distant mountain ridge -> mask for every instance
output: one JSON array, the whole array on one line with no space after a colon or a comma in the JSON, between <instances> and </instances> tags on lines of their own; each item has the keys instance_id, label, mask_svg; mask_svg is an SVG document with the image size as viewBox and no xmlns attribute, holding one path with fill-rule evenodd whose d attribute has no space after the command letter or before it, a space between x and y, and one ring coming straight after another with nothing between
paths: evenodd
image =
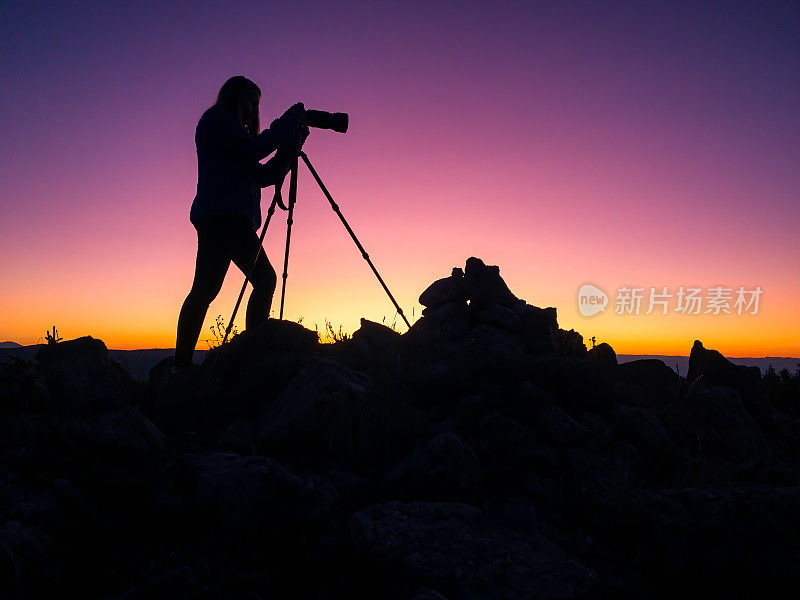
<instances>
[{"instance_id":1,"label":"distant mountain ridge","mask_svg":"<svg viewBox=\"0 0 800 600\"><path fill-rule=\"evenodd\" d=\"M159 362L165 358L174 355L174 349L151 349L119 350L109 349L109 355L125 367L135 381L147 381L151 369ZM0 345L0 362L8 356L15 356L25 360L35 361L37 352L41 344L22 346L13 342L3 342L3 344L15 344L11 346ZM194 362L202 362L206 351L202 350L195 350L194 357Z\"/></svg>"},{"instance_id":2,"label":"distant mountain ridge","mask_svg":"<svg viewBox=\"0 0 800 600\"><path fill-rule=\"evenodd\" d=\"M725 357L731 362L738 365L751 366L757 366L763 375L771 363L777 373L784 368L789 370L792 375L796 371L800 358L790 357ZM617 354L618 363L623 363L641 359L655 359L663 361L666 365L678 372L680 376L685 377L688 372L689 356L665 355L635 355Z\"/></svg>"},{"instance_id":3,"label":"distant mountain ridge","mask_svg":"<svg viewBox=\"0 0 800 600\"><path fill-rule=\"evenodd\" d=\"M146 381L150 371L156 364L165 358L174 354L174 349L160 349L109 350L111 357L121 363L129 372L134 380L141 381ZM763 375L771 363L777 372L786 367L793 375L800 360L796 357L725 357L735 364L749 366L758 366ZM676 355L657 355L647 354L639 355L617 354L618 363L623 363L643 359L655 359L660 360L684 378L688 372L689 357ZM0 361L7 356L17 356L26 360L35 360L35 356L40 344L28 346L23 346L12 341L0 342ZM194 356L194 362L202 362L206 352L205 350L196 350Z\"/></svg>"}]
</instances>

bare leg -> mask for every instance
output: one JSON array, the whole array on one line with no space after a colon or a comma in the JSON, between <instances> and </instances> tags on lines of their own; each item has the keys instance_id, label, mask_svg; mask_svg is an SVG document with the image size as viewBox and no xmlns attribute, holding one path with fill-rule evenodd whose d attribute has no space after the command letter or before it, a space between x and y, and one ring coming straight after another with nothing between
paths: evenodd
<instances>
[{"instance_id":1,"label":"bare leg","mask_svg":"<svg viewBox=\"0 0 800 600\"><path fill-rule=\"evenodd\" d=\"M231 259L229 245L230 236L222 221L208 220L198 226L198 247L194 280L191 289L182 306L177 324L176 348L174 366L179 367L187 367L191 365L195 347L210 304L220 291Z\"/></svg>"},{"instance_id":2,"label":"bare leg","mask_svg":"<svg viewBox=\"0 0 800 600\"><path fill-rule=\"evenodd\" d=\"M267 320L276 286L277 278L275 271L259 243L259 239L254 231L249 230L247 234L242 234L240 238L241 244L234 255L233 260L243 273L247 274L253 266L253 261L258 251L258 257L250 279L253 289L249 298L246 313L246 329L251 330L261 323Z\"/></svg>"}]
</instances>

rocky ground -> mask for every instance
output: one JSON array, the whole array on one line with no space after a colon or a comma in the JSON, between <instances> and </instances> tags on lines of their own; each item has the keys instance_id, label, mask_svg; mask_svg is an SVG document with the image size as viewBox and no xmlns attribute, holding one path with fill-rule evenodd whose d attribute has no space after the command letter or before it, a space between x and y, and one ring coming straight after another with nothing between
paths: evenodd
<instances>
[{"instance_id":1,"label":"rocky ground","mask_svg":"<svg viewBox=\"0 0 800 600\"><path fill-rule=\"evenodd\" d=\"M800 422L772 406L757 369L737 366L696 341L693 348L686 380L658 360L641 360L618 365L613 348L603 343L588 352L579 333L559 329L554 308L537 308L513 296L495 268L473 259L423 292L424 315L404 336L366 320L350 341L320 346L316 333L290 322L272 321L242 334L184 376L172 378L169 358L154 368L146 385L134 383L99 340L87 337L42 347L35 362L11 358L0 364L0 598L358 598L415 599L759 597L793 596L800 579Z\"/></svg>"}]
</instances>

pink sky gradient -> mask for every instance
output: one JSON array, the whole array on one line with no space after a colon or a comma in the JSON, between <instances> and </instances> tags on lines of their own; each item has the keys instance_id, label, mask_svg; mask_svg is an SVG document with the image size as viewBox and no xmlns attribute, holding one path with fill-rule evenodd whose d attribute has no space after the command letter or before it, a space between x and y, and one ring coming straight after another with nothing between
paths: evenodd
<instances>
[{"instance_id":1,"label":"pink sky gradient","mask_svg":"<svg viewBox=\"0 0 800 600\"><path fill-rule=\"evenodd\" d=\"M263 126L298 99L313 108L349 112L352 126L346 135L313 130L305 149L407 315L420 316L417 300L424 287L474 255L499 266L511 290L535 306L557 306L560 326L611 343L618 353L687 354L694 338L731 356L762 355L800 356L800 213L800 17L795 3L670 3L657 10L634 2L608 4L458 3L297 3L290 5L188 3L178 8L158 3L62 5L13 1L2 13L0 77L0 209L0 339L35 344L53 324L68 338L91 334L115 348L174 347L175 321L193 276L196 235L187 217L197 182L194 127L227 76L243 73L261 85ZM287 318L322 327L326 318L352 332L361 318L394 320L394 309L308 173L301 168L287 292ZM613 315L613 310L588 320L577 313L576 290L588 280L613 293L619 286L762 286L758 315ZM243 277L232 265L221 294L211 306L201 340L217 313L228 318ZM267 254L281 275L286 214L278 212L268 234Z\"/></svg>"}]
</instances>

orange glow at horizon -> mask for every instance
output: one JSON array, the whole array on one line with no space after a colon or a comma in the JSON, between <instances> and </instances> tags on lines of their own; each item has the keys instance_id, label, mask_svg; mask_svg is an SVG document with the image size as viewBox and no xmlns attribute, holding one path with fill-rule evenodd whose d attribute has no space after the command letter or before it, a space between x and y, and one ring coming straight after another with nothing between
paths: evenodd
<instances>
[{"instance_id":1,"label":"orange glow at horizon","mask_svg":"<svg viewBox=\"0 0 800 600\"><path fill-rule=\"evenodd\" d=\"M533 305L557 307L559 326L611 344L618 354L688 354L695 338L728 356L800 356L800 214L798 210L800 131L800 67L795 39L778 12L727 7L723 18L713 6L637 3L614 9L601 4L463 3L458 10L433 2L422 19L414 4L343 5L327 3L246 8L246 20L221 23L217 7L108 4L100 11L60 4L14 3L0 45L9 57L0 70L0 154L0 340L35 345L54 324L65 339L92 334L114 349L174 348L177 316L192 281L197 239L188 214L198 183L194 128L227 77L243 73L262 87L260 118L264 126L299 99L312 108L350 113L350 129L345 135L314 129L305 146L308 156L409 319L420 317L419 294L473 255L499 268L511 291ZM362 317L378 322L395 320L395 309L302 163L290 254L285 317L322 330L326 319L352 333ZM615 315L613 301L618 287L717 287L763 288L758 315ZM244 276L232 264L222 290L209 309L197 348L206 349L216 315L228 320ZM264 245L279 279L271 309L278 315L287 213L277 211ZM589 281L605 289L612 301L605 313L586 319L577 311L577 289ZM272 189L262 194L262 213L266 213ZM264 22L281 23L264 36ZM235 324L244 329L244 305Z\"/></svg>"}]
</instances>

